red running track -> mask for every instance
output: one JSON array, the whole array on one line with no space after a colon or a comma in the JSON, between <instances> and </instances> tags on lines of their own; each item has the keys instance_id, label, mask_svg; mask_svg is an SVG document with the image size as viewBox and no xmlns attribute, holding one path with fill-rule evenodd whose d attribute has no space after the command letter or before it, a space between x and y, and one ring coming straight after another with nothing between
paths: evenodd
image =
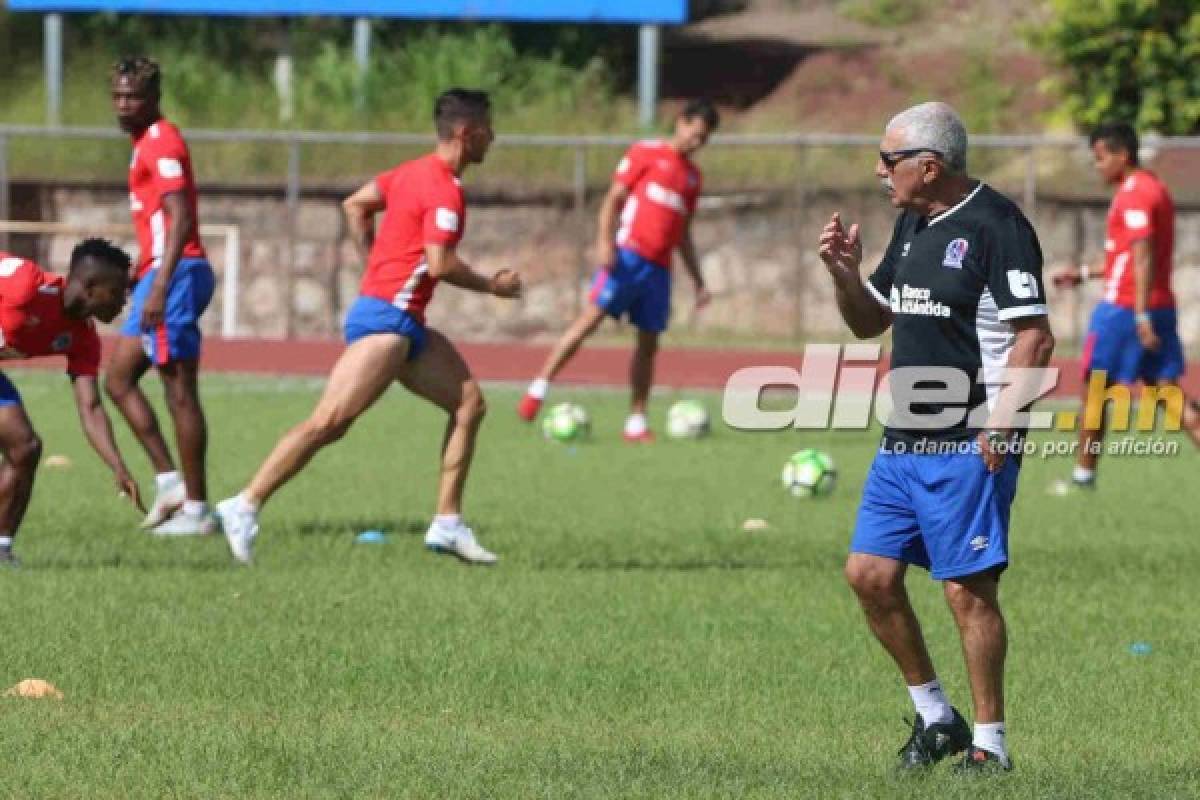
<instances>
[{"instance_id":1,"label":"red running track","mask_svg":"<svg viewBox=\"0 0 1200 800\"><path fill-rule=\"evenodd\" d=\"M203 366L211 371L275 375L326 375L344 346L336 340L230 340L210 339L205 342ZM739 368L754 366L784 366L800 369L803 359L800 351L761 351L738 349L665 348L660 352L656 368L656 385L667 388L717 389L723 387L728 377ZM456 342L477 378L495 382L527 382L535 374L549 350L547 346L512 343ZM559 377L558 383L600 386L624 386L628 381L629 347L585 347ZM1054 365L1060 367L1060 381L1053 395L1079 397L1082 385L1078 362L1074 359L1055 359ZM45 358L25 362L7 361L2 367L62 368L62 360ZM1200 395L1200 365L1191 363L1184 385L1191 397Z\"/></svg>"}]
</instances>

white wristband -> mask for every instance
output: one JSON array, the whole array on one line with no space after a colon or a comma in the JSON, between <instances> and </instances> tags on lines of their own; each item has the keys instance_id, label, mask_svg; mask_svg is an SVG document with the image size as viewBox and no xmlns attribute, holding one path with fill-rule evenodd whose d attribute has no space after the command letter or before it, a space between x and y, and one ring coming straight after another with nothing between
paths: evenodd
<instances>
[{"instance_id":1,"label":"white wristband","mask_svg":"<svg viewBox=\"0 0 1200 800\"><path fill-rule=\"evenodd\" d=\"M1088 264L1085 263L1080 265L1080 274L1081 282L1086 283L1091 278L1090 267Z\"/></svg>"}]
</instances>

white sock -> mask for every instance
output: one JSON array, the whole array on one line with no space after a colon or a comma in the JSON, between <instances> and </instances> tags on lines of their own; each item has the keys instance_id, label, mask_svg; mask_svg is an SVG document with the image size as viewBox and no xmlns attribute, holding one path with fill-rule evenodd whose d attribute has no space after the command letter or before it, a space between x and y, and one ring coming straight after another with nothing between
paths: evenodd
<instances>
[{"instance_id":1,"label":"white sock","mask_svg":"<svg viewBox=\"0 0 1200 800\"><path fill-rule=\"evenodd\" d=\"M908 690L917 712L921 717L926 727L935 724L944 724L953 721L953 711L944 693L939 680L935 680L919 686L907 686Z\"/></svg>"},{"instance_id":2,"label":"white sock","mask_svg":"<svg viewBox=\"0 0 1200 800\"><path fill-rule=\"evenodd\" d=\"M208 506L206 502L202 501L198 501L186 500L183 505L182 509L184 513L189 516L201 516L208 512Z\"/></svg>"},{"instance_id":3,"label":"white sock","mask_svg":"<svg viewBox=\"0 0 1200 800\"><path fill-rule=\"evenodd\" d=\"M546 396L549 386L549 382L543 379L535 379L530 385L526 394L539 400L543 400Z\"/></svg>"},{"instance_id":4,"label":"white sock","mask_svg":"<svg viewBox=\"0 0 1200 800\"><path fill-rule=\"evenodd\" d=\"M259 510L259 504L250 500L244 491L237 496L238 502L239 510L256 514Z\"/></svg>"},{"instance_id":5,"label":"white sock","mask_svg":"<svg viewBox=\"0 0 1200 800\"><path fill-rule=\"evenodd\" d=\"M456 514L435 515L434 521L437 526L446 529L450 529L457 528L461 523L461 515Z\"/></svg>"},{"instance_id":6,"label":"white sock","mask_svg":"<svg viewBox=\"0 0 1200 800\"><path fill-rule=\"evenodd\" d=\"M993 723L975 723L974 728L973 743L975 747L985 750L1007 759L1008 757L1005 740L1005 722L995 722Z\"/></svg>"},{"instance_id":7,"label":"white sock","mask_svg":"<svg viewBox=\"0 0 1200 800\"><path fill-rule=\"evenodd\" d=\"M161 492L177 484L181 479L180 475L178 471L168 471L170 472L158 473L155 477L157 490Z\"/></svg>"},{"instance_id":8,"label":"white sock","mask_svg":"<svg viewBox=\"0 0 1200 800\"><path fill-rule=\"evenodd\" d=\"M1095 479L1095 470L1079 466L1075 466L1072 475L1073 482L1081 484L1092 483Z\"/></svg>"},{"instance_id":9,"label":"white sock","mask_svg":"<svg viewBox=\"0 0 1200 800\"><path fill-rule=\"evenodd\" d=\"M637 436L643 434L647 429L647 423L646 416L641 413L631 413L628 417L625 423L624 430L625 434L632 436Z\"/></svg>"},{"instance_id":10,"label":"white sock","mask_svg":"<svg viewBox=\"0 0 1200 800\"><path fill-rule=\"evenodd\" d=\"M13 536L0 536L0 550L6 550L11 549L13 542Z\"/></svg>"}]
</instances>

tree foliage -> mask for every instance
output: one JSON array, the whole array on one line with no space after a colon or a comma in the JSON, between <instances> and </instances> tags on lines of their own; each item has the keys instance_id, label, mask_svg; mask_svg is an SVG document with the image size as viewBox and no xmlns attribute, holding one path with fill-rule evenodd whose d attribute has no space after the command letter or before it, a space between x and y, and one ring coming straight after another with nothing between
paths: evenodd
<instances>
[{"instance_id":1,"label":"tree foliage","mask_svg":"<svg viewBox=\"0 0 1200 800\"><path fill-rule=\"evenodd\" d=\"M1200 132L1200 4L1195 0L1049 0L1047 24L1032 33L1035 44L1064 70L1062 84L1070 117L1080 126L1091 127L1105 120L1127 120L1140 129L1180 135Z\"/></svg>"}]
</instances>

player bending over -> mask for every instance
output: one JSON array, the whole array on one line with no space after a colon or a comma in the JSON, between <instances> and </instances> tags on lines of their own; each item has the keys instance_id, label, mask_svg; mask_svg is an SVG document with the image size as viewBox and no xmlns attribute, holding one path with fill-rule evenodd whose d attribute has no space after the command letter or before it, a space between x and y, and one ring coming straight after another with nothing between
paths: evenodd
<instances>
[{"instance_id":1,"label":"player bending over","mask_svg":"<svg viewBox=\"0 0 1200 800\"><path fill-rule=\"evenodd\" d=\"M130 258L120 249L101 239L87 239L74 248L67 279L44 271L32 262L0 251L0 360L12 360L64 354L83 431L94 450L112 470L119 490L143 510L137 485L120 455L96 382L102 348L92 319L109 323L121 312L126 296ZM17 561L12 552L13 541L29 503L42 446L13 383L0 372L0 451L4 458L0 470L0 565L16 566Z\"/></svg>"},{"instance_id":2,"label":"player bending over","mask_svg":"<svg viewBox=\"0 0 1200 800\"><path fill-rule=\"evenodd\" d=\"M435 516L425 536L425 544L434 551L453 554L470 563L493 564L497 557L480 546L461 518L462 495L485 406L481 391L460 354L443 334L425 325L425 310L439 281L501 297L517 297L522 289L518 274L504 269L487 278L458 257L457 246L464 232L466 210L459 178L468 166L482 162L494 137L486 92L452 88L435 100L434 117L438 140L434 152L381 174L350 196L343 205L347 221L367 264L359 295L343 325L347 346L330 375L324 394L309 418L285 434L243 492L218 504L217 511L235 559L249 563L253 541L259 531L258 512L275 491L299 472L320 449L342 437L354 421L396 381L446 411L449 417L441 454L442 469ZM377 234L374 228L374 216L385 212Z\"/></svg>"},{"instance_id":3,"label":"player bending over","mask_svg":"<svg viewBox=\"0 0 1200 800\"><path fill-rule=\"evenodd\" d=\"M667 326L670 308L672 253L677 247L695 287L697 309L711 300L701 275L690 228L701 188L701 172L691 160L720 123L717 110L706 100L693 100L679 113L671 139L635 142L619 163L599 213L596 253L600 266L589 295L590 305L562 335L518 406L518 413L526 422L534 420L547 394L549 385L608 314L616 319L626 315L638 330L631 366L632 401L623 436L629 442L648 442L654 439L645 420L659 338Z\"/></svg>"}]
</instances>

